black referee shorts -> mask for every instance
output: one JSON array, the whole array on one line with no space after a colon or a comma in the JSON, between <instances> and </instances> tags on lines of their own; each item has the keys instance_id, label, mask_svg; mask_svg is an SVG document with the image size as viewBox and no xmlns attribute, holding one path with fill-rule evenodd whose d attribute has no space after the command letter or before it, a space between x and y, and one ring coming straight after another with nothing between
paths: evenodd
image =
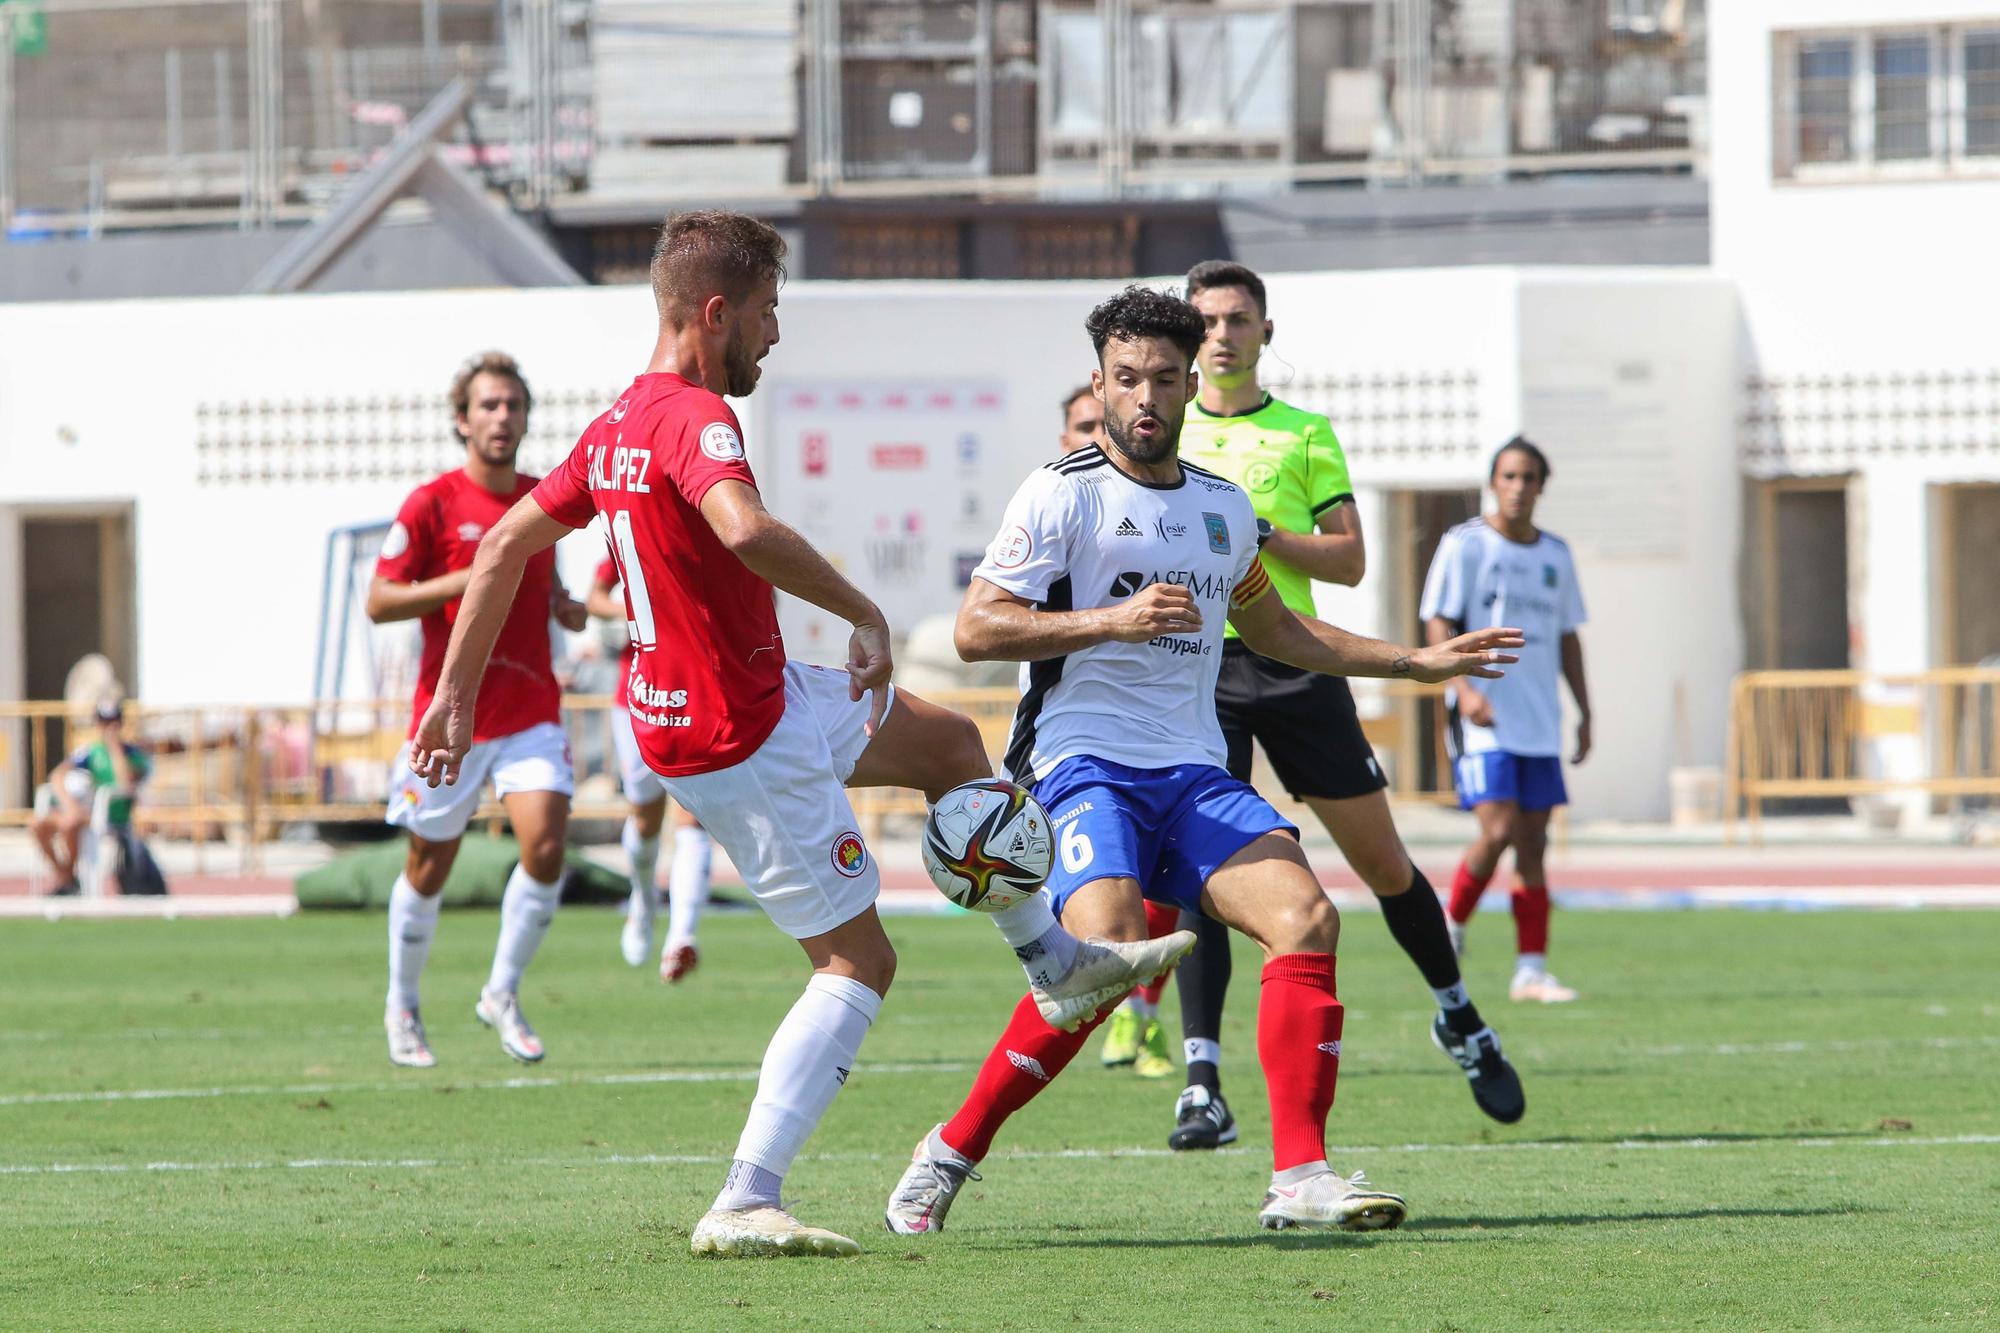
<instances>
[{"instance_id":1,"label":"black referee shorts","mask_svg":"<svg viewBox=\"0 0 2000 1333\"><path fill-rule=\"evenodd\" d=\"M1216 694L1218 717L1227 746L1227 767L1232 776L1249 781L1253 741L1261 745L1279 781L1293 798L1347 799L1383 790L1387 784L1362 729L1351 692L1344 679L1308 671L1257 655L1234 638L1225 641Z\"/></svg>"}]
</instances>

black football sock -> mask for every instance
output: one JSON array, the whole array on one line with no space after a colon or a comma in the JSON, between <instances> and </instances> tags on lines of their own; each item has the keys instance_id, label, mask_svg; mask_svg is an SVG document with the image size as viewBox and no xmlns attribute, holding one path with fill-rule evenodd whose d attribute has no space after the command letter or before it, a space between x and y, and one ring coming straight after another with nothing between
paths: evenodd
<instances>
[{"instance_id":1,"label":"black football sock","mask_svg":"<svg viewBox=\"0 0 2000 1333\"><path fill-rule=\"evenodd\" d=\"M1197 949L1175 971L1177 993L1181 1009L1188 1084L1220 1092L1219 1041L1222 1013L1231 973L1230 932L1226 925L1199 913L1183 912L1178 927L1194 931L1198 937Z\"/></svg>"},{"instance_id":2,"label":"black football sock","mask_svg":"<svg viewBox=\"0 0 2000 1333\"><path fill-rule=\"evenodd\" d=\"M1444 911L1433 888L1421 871L1413 868L1413 882L1403 894L1377 898L1391 934L1414 963L1435 994L1446 1022L1453 1032L1462 1036L1476 1032L1485 1025L1463 986L1460 968L1449 938Z\"/></svg>"}]
</instances>

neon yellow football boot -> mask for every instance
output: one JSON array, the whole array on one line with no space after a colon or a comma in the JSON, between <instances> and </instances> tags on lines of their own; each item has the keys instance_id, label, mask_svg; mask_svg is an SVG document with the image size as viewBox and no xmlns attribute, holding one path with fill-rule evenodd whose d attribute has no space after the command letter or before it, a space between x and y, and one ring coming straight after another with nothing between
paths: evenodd
<instances>
[{"instance_id":1,"label":"neon yellow football boot","mask_svg":"<svg viewBox=\"0 0 2000 1333\"><path fill-rule=\"evenodd\" d=\"M1100 1054L1101 1063L1108 1068L1132 1066L1140 1055L1141 1023L1136 1013L1127 1006L1122 1005L1110 1015L1104 1026L1105 1036Z\"/></svg>"}]
</instances>

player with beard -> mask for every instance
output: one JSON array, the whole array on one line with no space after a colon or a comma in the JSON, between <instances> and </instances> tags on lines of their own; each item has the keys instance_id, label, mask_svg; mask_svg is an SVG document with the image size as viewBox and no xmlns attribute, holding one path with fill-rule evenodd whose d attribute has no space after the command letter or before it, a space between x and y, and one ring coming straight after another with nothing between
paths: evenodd
<instances>
[{"instance_id":1,"label":"player with beard","mask_svg":"<svg viewBox=\"0 0 2000 1333\"><path fill-rule=\"evenodd\" d=\"M1478 1108L1502 1123L1518 1122L1526 1108L1520 1080L1467 992L1437 893L1406 851L1391 814L1383 773L1364 734L1349 685L1260 655L1232 631L1224 642L1216 702L1232 775L1250 780L1253 743L1262 748L1280 784L1320 820L1349 864L1375 896L1392 937L1414 963L1439 1007L1431 1026L1432 1041L1462 1068ZM1240 483L1272 531L1262 554L1279 596L1301 615L1314 611L1313 580L1358 585L1365 569L1365 547L1345 457L1328 418L1287 404L1261 388L1257 366L1274 333L1263 282L1252 269L1225 260L1196 264L1187 277L1188 300L1203 314L1206 336L1198 362L1202 388L1183 429L1182 457ZM1224 926L1190 914L1179 923L1198 932L1204 945L1177 973L1188 1084L1177 1101L1169 1146L1176 1150L1213 1148L1234 1140L1237 1128L1220 1089L1221 1021L1232 966Z\"/></svg>"},{"instance_id":2,"label":"player with beard","mask_svg":"<svg viewBox=\"0 0 2000 1333\"><path fill-rule=\"evenodd\" d=\"M621 579L634 655L627 700L642 754L669 794L719 842L770 919L799 942L813 975L766 1050L754 1100L721 1193L691 1233L691 1250L711 1255L856 1255L854 1240L795 1220L779 1201L785 1172L850 1073L895 972L896 957L874 907L880 880L842 785L917 788L933 800L957 784L991 774L980 733L970 719L892 688L889 632L880 609L793 530L764 509L728 396L750 395L778 335L777 305L785 243L770 226L741 214L693 211L667 220L651 263L659 326L649 365L611 408L589 425L566 461L505 517L481 547L432 706L419 729L411 767L431 784L455 782L469 745L481 673L522 573L563 535L603 514ZM1185 931L1161 942L1106 944L1072 938L1040 894L994 918L1029 975L1041 1015L1073 1031L1101 1005L1185 953L1194 941ZM852 624L846 671L787 662L774 608L775 587Z\"/></svg>"},{"instance_id":3,"label":"player with beard","mask_svg":"<svg viewBox=\"0 0 2000 1333\"><path fill-rule=\"evenodd\" d=\"M503 605L499 645L482 685L483 706L472 726L464 782L449 792L429 789L409 772L407 742L394 770L400 776L386 818L409 832L406 866L392 889L389 908L389 989L385 1021L392 1064L419 1068L435 1065L420 1014L419 984L438 922L440 893L489 779L520 845L520 859L504 888L499 939L490 976L474 1008L480 1021L497 1030L503 1050L523 1063L542 1060L545 1048L521 1012L517 989L558 908L573 775L569 746L560 722L560 691L551 662L550 616L574 631L585 625L584 607L563 592L550 551L530 563L511 604ZM449 634L460 613L475 556L510 506L533 490L539 479L515 468L531 405L529 389L513 358L493 351L468 360L452 381L449 397L466 464L410 493L385 539L365 608L374 623L420 619L422 652L410 734L436 691Z\"/></svg>"},{"instance_id":4,"label":"player with beard","mask_svg":"<svg viewBox=\"0 0 2000 1333\"><path fill-rule=\"evenodd\" d=\"M1069 930L1112 939L1144 939L1146 899L1210 915L1249 935L1264 952L1258 1050L1270 1093L1274 1167L1258 1218L1262 1226L1376 1230L1401 1224L1405 1201L1329 1168L1325 1137L1337 1076L1344 1013L1334 986L1338 915L1301 853L1295 829L1247 784L1228 775L1214 700L1225 620L1263 653L1307 670L1437 681L1466 673L1495 678L1519 636L1497 627L1417 651L1350 634L1287 608L1258 557L1258 516L1239 486L1178 459L1179 436L1204 332L1200 313L1180 298L1134 286L1096 307L1085 322L1100 363L1093 376L1108 441L1038 468L1016 493L959 610L955 642L967 660L1015 660L1031 664L1007 749L1006 768L1049 810L1057 858L1046 888ZM1023 1000L954 1117L923 1135L886 1208L886 1224L899 1234L935 1233L1005 1121L1067 1067L1088 1034L1054 1030Z\"/></svg>"}]
</instances>

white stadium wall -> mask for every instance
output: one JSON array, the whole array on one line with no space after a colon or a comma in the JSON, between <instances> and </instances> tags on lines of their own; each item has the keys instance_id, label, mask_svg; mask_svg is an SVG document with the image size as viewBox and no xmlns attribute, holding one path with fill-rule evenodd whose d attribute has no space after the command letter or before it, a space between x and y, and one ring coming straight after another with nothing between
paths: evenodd
<instances>
[{"instance_id":1,"label":"white stadium wall","mask_svg":"<svg viewBox=\"0 0 2000 1333\"><path fill-rule=\"evenodd\" d=\"M1944 5L1903 0L1772 0L1760 5L1711 5L1709 59L1713 122L1731 132L1714 136L1710 169L1714 267L1739 292L1749 364L1737 403L1741 471L1755 478L1847 478L1850 665L1877 672L1910 672L1960 661L1943 642L1946 585L1969 574L1938 563L1937 503L1949 485L2000 482L2000 344L1991 319L2000 299L1994 237L2000 234L2000 161L1963 156L1947 168L1923 162L1834 169L1787 179L1780 168L1781 73L1788 34L1932 33L1941 51L1947 33L2000 26L2000 3L1990 0ZM1873 770L1884 775L1921 773L1926 763L1915 735L1874 741ZM1962 108L1963 95L1943 58L1934 105ZM1929 799L1913 794L1884 799L1914 822L1929 816ZM1891 690L1873 700L1892 707L1914 703L1914 695Z\"/></svg>"},{"instance_id":2,"label":"white stadium wall","mask_svg":"<svg viewBox=\"0 0 2000 1333\"><path fill-rule=\"evenodd\" d=\"M389 517L418 472L444 467L454 455L441 394L464 355L497 346L518 356L538 397L528 461L545 467L642 366L652 338L649 292L631 287L12 306L0 310L0 515L60 503L133 501L136 514L139 695L155 703L300 701L311 695L325 542L332 528ZM1545 420L1563 473L1550 499L1559 532L1565 487L1582 494L1589 450L1671 446L1676 483L1690 492L1710 484L1727 386L1695 343L1713 339L1728 298L1711 283L1606 273L1565 279L1471 270L1274 277L1277 392L1330 413L1346 444L1380 572L1387 532L1383 488L1474 487L1499 439ZM797 284L783 294L782 336L758 393L740 405L752 458L774 506L828 545L903 623L955 607L964 560L982 548L1020 476L1053 453L1060 397L1092 368L1081 319L1110 284ZM1600 753L1577 790L1579 815L1663 815L1675 680L1684 676L1702 763L1720 757L1708 720L1734 658L1730 543L1702 526L1671 551L1577 550L1592 603L1591 662L1601 691L1644 683L1647 709L1606 708ZM1552 407L1576 375L1617 397L1621 374L1643 361L1668 426L1627 424L1607 437ZM1323 609L1359 630L1399 623L1379 571L1360 590L1324 589ZM1714 608L1714 632L1648 643L1632 619L1645 604ZM787 610L788 641L801 657L838 658L840 639L797 608ZM579 587L599 556L593 538L565 543L564 576ZM19 578L0 578L0 624L20 624ZM1696 522L1727 527L1734 515L1709 509ZM1564 367L1555 382L1537 368L1544 355Z\"/></svg>"},{"instance_id":3,"label":"white stadium wall","mask_svg":"<svg viewBox=\"0 0 2000 1333\"><path fill-rule=\"evenodd\" d=\"M1595 754L1571 779L1576 814L1656 819L1667 814L1670 768L1722 765L1730 679L1742 664L1737 584L1741 520L1730 401L1740 359L1735 298L1728 285L1697 274L1532 272L1522 275L1519 297L1522 430L1549 453L1554 474L1537 517L1572 546L1590 618L1583 635L1593 700Z\"/></svg>"}]
</instances>

